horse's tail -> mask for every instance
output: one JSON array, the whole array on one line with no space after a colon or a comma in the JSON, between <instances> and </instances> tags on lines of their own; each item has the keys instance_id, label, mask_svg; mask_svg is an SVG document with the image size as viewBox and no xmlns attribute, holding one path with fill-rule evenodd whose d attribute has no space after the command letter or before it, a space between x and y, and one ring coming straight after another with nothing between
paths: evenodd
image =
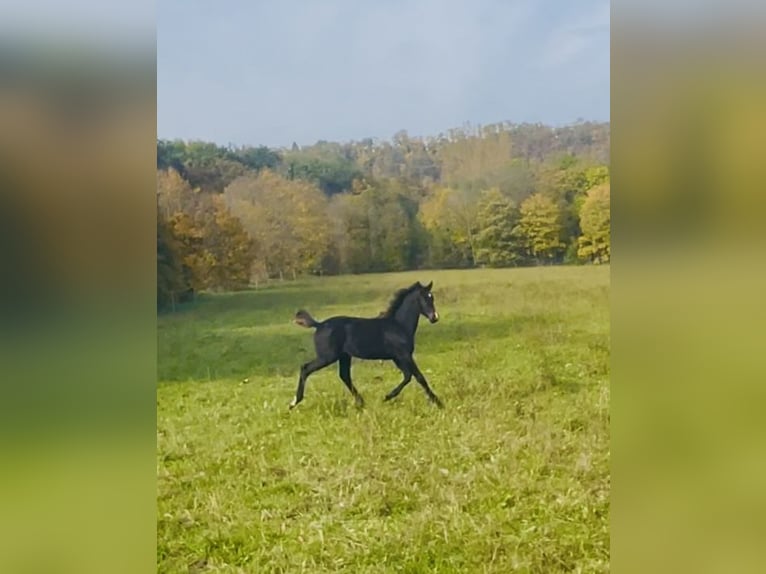
<instances>
[{"instance_id":1,"label":"horse's tail","mask_svg":"<svg viewBox=\"0 0 766 574\"><path fill-rule=\"evenodd\" d=\"M303 310L299 310L295 315L294 322L299 325L308 328L314 328L318 327L320 323L317 322L307 311Z\"/></svg>"}]
</instances>

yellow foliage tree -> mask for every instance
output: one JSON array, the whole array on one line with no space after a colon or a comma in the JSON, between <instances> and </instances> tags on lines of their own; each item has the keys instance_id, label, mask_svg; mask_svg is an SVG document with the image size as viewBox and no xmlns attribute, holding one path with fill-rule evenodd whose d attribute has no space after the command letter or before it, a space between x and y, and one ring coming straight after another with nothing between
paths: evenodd
<instances>
[{"instance_id":1,"label":"yellow foliage tree","mask_svg":"<svg viewBox=\"0 0 766 574\"><path fill-rule=\"evenodd\" d=\"M446 187L435 188L420 205L419 218L430 236L430 264L437 266L464 266L473 264L475 252L475 239L478 223L478 202L471 196L470 192Z\"/></svg>"},{"instance_id":2,"label":"yellow foliage tree","mask_svg":"<svg viewBox=\"0 0 766 574\"><path fill-rule=\"evenodd\" d=\"M252 241L239 221L228 210L220 198L212 194L194 189L173 169L159 172L157 178L157 187L159 215L166 221L170 232L178 245L183 266L189 270L191 287L196 291L207 289L235 289L245 287L249 284L250 270L255 260Z\"/></svg>"},{"instance_id":3,"label":"yellow foliage tree","mask_svg":"<svg viewBox=\"0 0 766 574\"><path fill-rule=\"evenodd\" d=\"M179 241L174 235L171 227L158 210L157 222L157 309L175 309L176 304L190 300L193 295L192 287L184 267L183 258L183 249Z\"/></svg>"},{"instance_id":4,"label":"yellow foliage tree","mask_svg":"<svg viewBox=\"0 0 766 574\"><path fill-rule=\"evenodd\" d=\"M166 170L159 170L157 173L157 195L158 209L161 216L167 220L177 213L194 211L194 205L196 201L195 193L192 189L190 185L176 170L171 168Z\"/></svg>"},{"instance_id":5,"label":"yellow foliage tree","mask_svg":"<svg viewBox=\"0 0 766 574\"><path fill-rule=\"evenodd\" d=\"M329 249L330 233L326 225L327 209L327 200L316 185L302 180L289 180L270 170L263 170L258 174L241 177L230 184L223 194L224 200L230 211L238 217L254 241L257 258L264 263L269 274L274 276L293 275L321 271L321 263Z\"/></svg>"},{"instance_id":6,"label":"yellow foliage tree","mask_svg":"<svg viewBox=\"0 0 766 574\"><path fill-rule=\"evenodd\" d=\"M527 198L520 206L520 220L515 232L525 247L528 255L536 260L544 262L552 262L561 256L565 246L562 240L563 225L561 208L554 200L544 195L537 193Z\"/></svg>"},{"instance_id":7,"label":"yellow foliage tree","mask_svg":"<svg viewBox=\"0 0 766 574\"><path fill-rule=\"evenodd\" d=\"M234 289L246 287L250 281L250 275L255 257L254 243L247 233L239 219L232 215L220 196L211 196L212 211L205 221L206 226L203 244L207 258L209 283L219 289Z\"/></svg>"},{"instance_id":8,"label":"yellow foliage tree","mask_svg":"<svg viewBox=\"0 0 766 574\"><path fill-rule=\"evenodd\" d=\"M610 262L610 183L606 182L590 189L580 211L580 226L583 234L578 238L578 256L583 259L598 263Z\"/></svg>"}]
</instances>

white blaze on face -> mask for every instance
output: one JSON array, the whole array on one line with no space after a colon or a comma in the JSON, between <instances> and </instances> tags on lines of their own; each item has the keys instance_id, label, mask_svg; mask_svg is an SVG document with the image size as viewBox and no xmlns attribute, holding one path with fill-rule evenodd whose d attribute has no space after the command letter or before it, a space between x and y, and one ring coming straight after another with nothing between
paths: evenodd
<instances>
[{"instance_id":1,"label":"white blaze on face","mask_svg":"<svg viewBox=\"0 0 766 574\"><path fill-rule=\"evenodd\" d=\"M426 295L427 300L431 303L431 306L433 309L433 313L431 319L433 321L438 321L439 317L438 313L435 308L433 308L433 296L429 291Z\"/></svg>"}]
</instances>

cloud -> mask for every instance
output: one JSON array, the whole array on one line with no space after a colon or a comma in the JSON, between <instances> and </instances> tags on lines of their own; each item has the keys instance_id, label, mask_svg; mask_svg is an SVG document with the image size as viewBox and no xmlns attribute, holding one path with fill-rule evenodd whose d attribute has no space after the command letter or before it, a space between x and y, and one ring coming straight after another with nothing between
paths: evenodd
<instances>
[{"instance_id":1,"label":"cloud","mask_svg":"<svg viewBox=\"0 0 766 574\"><path fill-rule=\"evenodd\" d=\"M582 16L566 22L554 28L548 36L539 61L539 66L544 69L553 69L562 67L572 62L579 56L601 35L606 35L607 41L610 27L610 2L601 2Z\"/></svg>"}]
</instances>

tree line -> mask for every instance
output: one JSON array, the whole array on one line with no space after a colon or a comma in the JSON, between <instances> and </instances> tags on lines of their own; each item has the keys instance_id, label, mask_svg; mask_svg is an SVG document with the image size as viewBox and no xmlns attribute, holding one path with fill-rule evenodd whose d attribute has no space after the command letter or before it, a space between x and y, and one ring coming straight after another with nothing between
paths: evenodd
<instances>
[{"instance_id":1,"label":"tree line","mask_svg":"<svg viewBox=\"0 0 766 574\"><path fill-rule=\"evenodd\" d=\"M506 123L457 129L431 138L412 137L400 131L389 141L365 140L343 143L321 141L311 146L285 148L219 146L210 142L157 141L157 224L158 306L167 307L190 298L200 290L238 290L268 279L327 274L378 272L426 268L497 267L586 262L601 263L610 260L609 123L582 122L566 127Z\"/></svg>"}]
</instances>

